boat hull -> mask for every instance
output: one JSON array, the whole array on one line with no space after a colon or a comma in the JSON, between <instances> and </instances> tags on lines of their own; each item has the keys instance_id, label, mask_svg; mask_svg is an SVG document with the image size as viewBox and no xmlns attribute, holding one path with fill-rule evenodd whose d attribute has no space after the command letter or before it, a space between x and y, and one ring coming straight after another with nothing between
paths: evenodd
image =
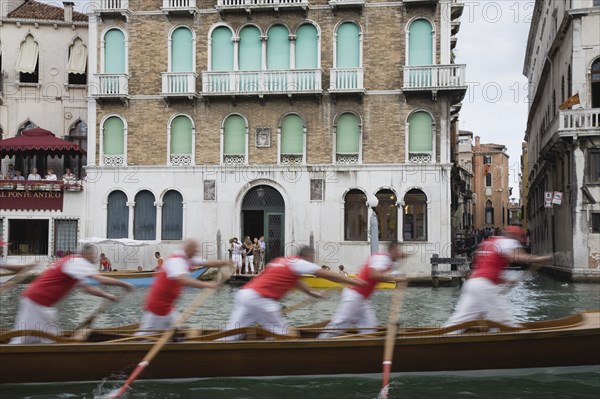
<instances>
[{"instance_id":1,"label":"boat hull","mask_svg":"<svg viewBox=\"0 0 600 399\"><path fill-rule=\"evenodd\" d=\"M151 285L156 274L156 272L148 271L114 271L110 272L100 272L104 276L115 278L129 283L137 287L147 287ZM208 268L199 268L191 271L191 277L196 279L200 277Z\"/></svg>"},{"instance_id":2,"label":"boat hull","mask_svg":"<svg viewBox=\"0 0 600 399\"><path fill-rule=\"evenodd\" d=\"M252 377L265 376L359 374L380 373L385 337L381 335L327 340L309 339L246 341L220 341L168 343L144 371L140 378L151 379L226 377ZM502 333L474 333L458 335L399 335L396 341L392 372L424 372L576 366L600 364L600 313L585 313L585 323L565 329L546 328ZM152 347L152 343L86 343L72 344L0 345L0 383L24 383L70 381L87 381L107 379L124 379Z\"/></svg>"},{"instance_id":3,"label":"boat hull","mask_svg":"<svg viewBox=\"0 0 600 399\"><path fill-rule=\"evenodd\" d=\"M313 275L302 275L301 280L308 285L313 288L319 289L342 288L345 286L343 285L323 278L317 277ZM392 281L388 282L382 282L377 284L376 289L392 289L396 287L396 283ZM355 277L357 276L351 275L349 277Z\"/></svg>"}]
</instances>

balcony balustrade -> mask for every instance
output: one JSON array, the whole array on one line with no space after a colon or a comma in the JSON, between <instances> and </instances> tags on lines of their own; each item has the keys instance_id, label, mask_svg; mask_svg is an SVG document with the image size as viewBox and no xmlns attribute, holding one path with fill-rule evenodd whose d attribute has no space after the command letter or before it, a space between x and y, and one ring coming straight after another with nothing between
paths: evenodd
<instances>
[{"instance_id":1,"label":"balcony balustrade","mask_svg":"<svg viewBox=\"0 0 600 399\"><path fill-rule=\"evenodd\" d=\"M337 93L344 92L364 92L364 68L332 68L330 71L330 83L329 92L333 92Z\"/></svg>"},{"instance_id":2,"label":"balcony balustrade","mask_svg":"<svg viewBox=\"0 0 600 399\"><path fill-rule=\"evenodd\" d=\"M98 84L98 88L92 88L92 96L96 98L124 98L128 97L128 75L124 74L97 74Z\"/></svg>"},{"instance_id":3,"label":"balcony balustrade","mask_svg":"<svg viewBox=\"0 0 600 399\"><path fill-rule=\"evenodd\" d=\"M307 69L305 70L281 70L247 71L207 72L202 72L202 96L235 95L257 95L262 96L268 94L298 94L321 93L321 69Z\"/></svg>"},{"instance_id":4,"label":"balcony balustrade","mask_svg":"<svg viewBox=\"0 0 600 399\"><path fill-rule=\"evenodd\" d=\"M162 74L162 97L185 97L192 98L196 96L196 84L197 74L190 72L166 72Z\"/></svg>"}]
</instances>

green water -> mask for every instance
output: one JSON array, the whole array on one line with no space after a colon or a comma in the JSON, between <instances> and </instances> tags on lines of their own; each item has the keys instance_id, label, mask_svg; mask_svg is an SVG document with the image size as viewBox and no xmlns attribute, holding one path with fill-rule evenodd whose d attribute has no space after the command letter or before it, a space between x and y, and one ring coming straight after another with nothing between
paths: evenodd
<instances>
[{"instance_id":1,"label":"green water","mask_svg":"<svg viewBox=\"0 0 600 399\"><path fill-rule=\"evenodd\" d=\"M600 366L581 368L546 369L472 372L466 373L403 374L393 375L389 398L600 398ZM152 399L173 398L246 399L376 398L380 387L380 375L361 376L310 377L243 379L239 378L165 381L137 381L127 397ZM600 308L600 285L565 283L538 276L522 275L518 272L510 272L521 279L520 283L507 294L513 314L521 321L530 321L561 317L580 311ZM406 326L442 325L452 311L460 293L459 288L439 288L409 287L402 308L401 322ZM64 398L100 398L119 385L113 382L67 383L0 386L0 399L27 398L35 399ZM187 324L209 328L221 327L230 314L235 288L225 287L214 295ZM139 289L99 318L95 325L101 327L137 322L142 313L141 304L148 289ZM77 292L61 303L59 310L62 325L66 328L75 326L101 304L101 299ZM298 325L312 323L330 318L336 308L340 292L335 290L328 298L297 311L289 316L290 321ZM0 298L0 328L10 328L13 324L20 289ZM386 320L391 290L381 290L374 295L373 302L379 319L382 323ZM198 292L194 290L187 290L178 304L181 310ZM285 299L284 304L293 304L306 298L303 294L295 292Z\"/></svg>"}]
</instances>

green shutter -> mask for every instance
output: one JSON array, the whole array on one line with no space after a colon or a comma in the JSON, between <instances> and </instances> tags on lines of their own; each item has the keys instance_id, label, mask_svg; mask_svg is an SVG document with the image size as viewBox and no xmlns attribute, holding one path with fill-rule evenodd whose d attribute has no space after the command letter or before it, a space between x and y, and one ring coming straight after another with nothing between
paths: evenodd
<instances>
[{"instance_id":1,"label":"green shutter","mask_svg":"<svg viewBox=\"0 0 600 399\"><path fill-rule=\"evenodd\" d=\"M283 119L281 129L281 154L290 154L303 155L303 122L301 117L297 115L288 115Z\"/></svg>"},{"instance_id":2,"label":"green shutter","mask_svg":"<svg viewBox=\"0 0 600 399\"><path fill-rule=\"evenodd\" d=\"M267 65L268 69L281 69L285 70L290 68L290 45L288 29L282 25L274 25L268 30L267 53Z\"/></svg>"},{"instance_id":3,"label":"green shutter","mask_svg":"<svg viewBox=\"0 0 600 399\"><path fill-rule=\"evenodd\" d=\"M105 35L105 43L104 66L104 73L109 73L120 74L126 72L125 65L125 38L123 32L117 29L110 29Z\"/></svg>"},{"instance_id":4,"label":"green shutter","mask_svg":"<svg viewBox=\"0 0 600 399\"><path fill-rule=\"evenodd\" d=\"M318 68L318 33L316 27L311 24L304 24L297 29L296 49L296 69L314 69Z\"/></svg>"},{"instance_id":5,"label":"green shutter","mask_svg":"<svg viewBox=\"0 0 600 399\"><path fill-rule=\"evenodd\" d=\"M231 115L226 120L224 126L224 143L223 148L224 154L233 155L245 155L245 140L246 128L244 119L238 115Z\"/></svg>"},{"instance_id":6,"label":"green shutter","mask_svg":"<svg viewBox=\"0 0 600 399\"><path fill-rule=\"evenodd\" d=\"M433 65L432 54L432 46L433 44L432 29L431 23L424 19L418 19L411 23L409 30L409 56L408 65Z\"/></svg>"},{"instance_id":7,"label":"green shutter","mask_svg":"<svg viewBox=\"0 0 600 399\"><path fill-rule=\"evenodd\" d=\"M256 71L261 70L262 48L259 29L254 26L246 26L240 31L239 54L239 69L247 71Z\"/></svg>"},{"instance_id":8,"label":"green shutter","mask_svg":"<svg viewBox=\"0 0 600 399\"><path fill-rule=\"evenodd\" d=\"M336 68L352 68L360 66L360 33L359 28L355 23L347 22L340 25L337 31L336 44Z\"/></svg>"},{"instance_id":9,"label":"green shutter","mask_svg":"<svg viewBox=\"0 0 600 399\"><path fill-rule=\"evenodd\" d=\"M187 28L182 27L177 29L172 33L171 42L171 64L172 68L171 72L194 72L193 59L194 50L193 45L193 36L191 31Z\"/></svg>"},{"instance_id":10,"label":"green shutter","mask_svg":"<svg viewBox=\"0 0 600 399\"><path fill-rule=\"evenodd\" d=\"M432 120L430 115L425 112L416 112L409 118L409 152L428 152L432 151Z\"/></svg>"},{"instance_id":11,"label":"green shutter","mask_svg":"<svg viewBox=\"0 0 600 399\"><path fill-rule=\"evenodd\" d=\"M104 155L124 155L124 123L119 117L110 117L104 122L103 141L103 149Z\"/></svg>"},{"instance_id":12,"label":"green shutter","mask_svg":"<svg viewBox=\"0 0 600 399\"><path fill-rule=\"evenodd\" d=\"M211 35L211 71L233 71L233 52L234 52L231 29L221 26L214 29Z\"/></svg>"},{"instance_id":13,"label":"green shutter","mask_svg":"<svg viewBox=\"0 0 600 399\"><path fill-rule=\"evenodd\" d=\"M359 129L359 118L355 115L350 113L346 113L339 116L337 120L336 139L336 152L339 154L357 154L359 151L359 140L360 136Z\"/></svg>"},{"instance_id":14,"label":"green shutter","mask_svg":"<svg viewBox=\"0 0 600 399\"><path fill-rule=\"evenodd\" d=\"M192 122L187 116L179 116L174 118L171 124L171 154L192 154Z\"/></svg>"}]
</instances>

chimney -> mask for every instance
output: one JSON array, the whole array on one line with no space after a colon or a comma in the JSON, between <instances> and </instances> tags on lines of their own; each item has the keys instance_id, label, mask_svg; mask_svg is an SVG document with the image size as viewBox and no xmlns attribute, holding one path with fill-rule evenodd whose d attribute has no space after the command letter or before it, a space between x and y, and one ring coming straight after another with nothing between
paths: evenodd
<instances>
[{"instance_id":1,"label":"chimney","mask_svg":"<svg viewBox=\"0 0 600 399\"><path fill-rule=\"evenodd\" d=\"M479 152L480 150L480 136L475 136L475 152Z\"/></svg>"},{"instance_id":2,"label":"chimney","mask_svg":"<svg viewBox=\"0 0 600 399\"><path fill-rule=\"evenodd\" d=\"M65 22L73 22L73 10L74 2L69 2L63 1L64 11L64 18Z\"/></svg>"}]
</instances>

